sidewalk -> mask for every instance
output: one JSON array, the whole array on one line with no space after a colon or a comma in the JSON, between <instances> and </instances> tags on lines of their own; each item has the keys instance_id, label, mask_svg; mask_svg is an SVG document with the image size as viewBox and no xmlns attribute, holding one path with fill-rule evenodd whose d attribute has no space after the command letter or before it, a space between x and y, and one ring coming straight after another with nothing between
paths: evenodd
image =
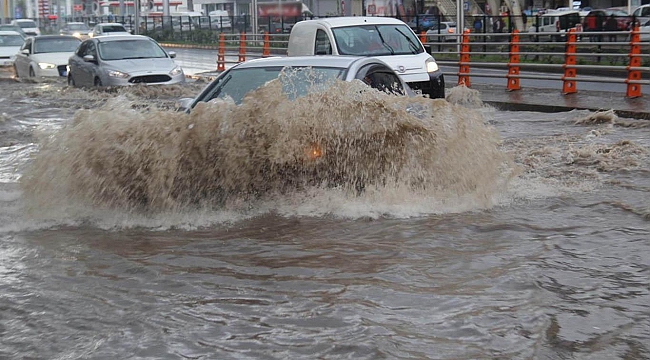
<instances>
[{"instance_id":1,"label":"sidewalk","mask_svg":"<svg viewBox=\"0 0 650 360\"><path fill-rule=\"evenodd\" d=\"M470 87L479 91L482 101L501 110L520 111L555 112L569 111L575 109L596 111L613 109L619 117L624 117L650 120L650 97L646 96L632 99L626 98L625 94L608 92L590 91L579 91L574 94L562 95L560 91L554 89L522 88L521 90L509 92L502 88L496 89L491 85L477 84Z\"/></svg>"}]
</instances>

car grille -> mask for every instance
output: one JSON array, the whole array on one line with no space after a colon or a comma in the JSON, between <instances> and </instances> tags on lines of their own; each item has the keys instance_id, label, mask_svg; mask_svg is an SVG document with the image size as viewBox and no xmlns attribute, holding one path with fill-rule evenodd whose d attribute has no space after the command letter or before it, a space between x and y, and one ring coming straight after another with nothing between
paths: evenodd
<instances>
[{"instance_id":1,"label":"car grille","mask_svg":"<svg viewBox=\"0 0 650 360\"><path fill-rule=\"evenodd\" d=\"M0 56L0 59L10 59L10 56Z\"/></svg>"},{"instance_id":2,"label":"car grille","mask_svg":"<svg viewBox=\"0 0 650 360\"><path fill-rule=\"evenodd\" d=\"M37 36L37 33L35 32L25 32L26 35L35 36Z\"/></svg>"},{"instance_id":3,"label":"car grille","mask_svg":"<svg viewBox=\"0 0 650 360\"><path fill-rule=\"evenodd\" d=\"M157 83L166 82L171 80L171 77L167 75L147 75L143 76L140 76L134 77L129 80L130 83Z\"/></svg>"},{"instance_id":4,"label":"car grille","mask_svg":"<svg viewBox=\"0 0 650 360\"><path fill-rule=\"evenodd\" d=\"M67 65L59 65L57 68L58 72L60 76L67 76Z\"/></svg>"}]
</instances>

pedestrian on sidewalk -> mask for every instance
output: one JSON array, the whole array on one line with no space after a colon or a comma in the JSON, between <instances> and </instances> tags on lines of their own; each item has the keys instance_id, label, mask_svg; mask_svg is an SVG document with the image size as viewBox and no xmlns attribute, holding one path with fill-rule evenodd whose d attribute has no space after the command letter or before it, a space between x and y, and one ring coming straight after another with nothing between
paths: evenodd
<instances>
[{"instance_id":1,"label":"pedestrian on sidewalk","mask_svg":"<svg viewBox=\"0 0 650 360\"><path fill-rule=\"evenodd\" d=\"M616 31L618 31L618 23L614 15L612 14L607 20L605 24L605 30L609 32ZM617 36L616 34L610 34L609 37L609 42L616 42Z\"/></svg>"}]
</instances>

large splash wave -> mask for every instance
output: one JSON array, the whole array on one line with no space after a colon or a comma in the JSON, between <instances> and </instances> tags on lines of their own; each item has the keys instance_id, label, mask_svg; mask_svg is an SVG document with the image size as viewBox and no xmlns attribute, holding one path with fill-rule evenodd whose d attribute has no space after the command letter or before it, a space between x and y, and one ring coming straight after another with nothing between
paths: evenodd
<instances>
[{"instance_id":1,"label":"large splash wave","mask_svg":"<svg viewBox=\"0 0 650 360\"><path fill-rule=\"evenodd\" d=\"M419 213L467 210L492 206L509 179L512 170L507 155L499 149L500 140L495 130L485 124L480 113L442 100L398 97L373 90L357 83L336 82L326 91L315 91L291 101L282 93L280 82L274 81L247 96L240 106L223 100L200 104L189 114L156 109L137 109L124 95L110 99L99 109L78 111L68 126L44 137L21 181L28 208L33 211L56 210L78 206L149 213L203 209L265 208L282 212L283 205L292 204L294 209L314 209L314 202L321 202L321 211L331 211L343 202L369 201L380 207L387 202L416 207ZM332 201L329 207L322 203L324 198Z\"/></svg>"}]
</instances>

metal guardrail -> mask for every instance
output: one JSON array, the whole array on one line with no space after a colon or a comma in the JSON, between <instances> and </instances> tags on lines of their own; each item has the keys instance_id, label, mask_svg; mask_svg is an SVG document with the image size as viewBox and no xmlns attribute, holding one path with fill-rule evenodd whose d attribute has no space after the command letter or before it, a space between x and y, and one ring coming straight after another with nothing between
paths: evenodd
<instances>
[{"instance_id":1,"label":"metal guardrail","mask_svg":"<svg viewBox=\"0 0 650 360\"><path fill-rule=\"evenodd\" d=\"M441 65L458 65L458 72L446 72L445 75L457 75L460 83L469 86L471 77L502 78L506 80L507 89L511 91L519 90L519 79L558 80L563 82L562 94L569 94L577 92L576 83L581 82L610 83L627 84L626 96L632 98L641 96L641 86L650 86L650 80L642 80L642 73L650 73L650 41L641 42L639 28L629 31L576 32L574 28L562 35L565 39L564 43L539 41L539 34L513 32L497 34L471 33L467 30L461 34L421 34L420 37L425 45L431 46L434 57L438 56L437 62ZM552 69L560 71L562 75L542 74L521 74L520 69ZM536 58L547 57L547 63L529 63L520 61L522 56ZM621 60L626 65L602 65L603 59L612 59ZM451 50L459 60L440 60L450 53L444 49ZM617 40L621 35L626 36L626 41L597 41L606 38ZM564 47L563 51L540 51L541 47L557 49ZM503 73L486 72L485 68L503 70ZM473 57L493 60L491 61L469 61ZM452 36L456 41L449 44L445 40ZM553 59L561 59L561 63L548 63ZM578 72L592 73L590 75L578 75ZM523 37L534 41L520 41ZM507 45L508 49L504 52L503 45ZM436 38L443 41L428 41ZM479 70L470 70L474 65ZM501 57L504 61L494 61ZM596 41L585 41L589 38Z\"/></svg>"}]
</instances>

